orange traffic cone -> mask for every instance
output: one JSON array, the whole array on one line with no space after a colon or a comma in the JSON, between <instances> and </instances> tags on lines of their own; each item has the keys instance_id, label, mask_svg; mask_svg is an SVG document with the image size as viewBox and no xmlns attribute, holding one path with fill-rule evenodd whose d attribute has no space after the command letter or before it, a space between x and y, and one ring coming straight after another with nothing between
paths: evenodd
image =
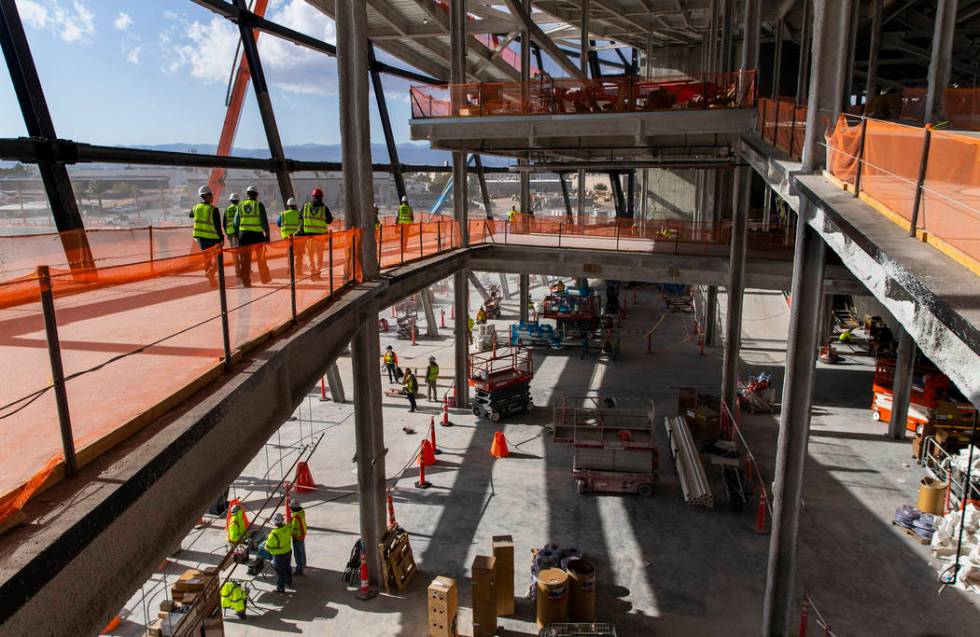
<instances>
[{"instance_id":1,"label":"orange traffic cone","mask_svg":"<svg viewBox=\"0 0 980 637\"><path fill-rule=\"evenodd\" d=\"M300 461L297 465L295 482L293 486L295 491L299 493L304 493L312 491L315 489L315 483L307 463Z\"/></svg>"},{"instance_id":2,"label":"orange traffic cone","mask_svg":"<svg viewBox=\"0 0 980 637\"><path fill-rule=\"evenodd\" d=\"M432 444L428 439L424 439L421 445L420 460L420 465L430 466L435 464L436 462L434 451Z\"/></svg>"},{"instance_id":3,"label":"orange traffic cone","mask_svg":"<svg viewBox=\"0 0 980 637\"><path fill-rule=\"evenodd\" d=\"M503 458L509 455L506 439L503 433L498 431L494 435L490 451L490 455L496 458Z\"/></svg>"},{"instance_id":4,"label":"orange traffic cone","mask_svg":"<svg viewBox=\"0 0 980 637\"><path fill-rule=\"evenodd\" d=\"M370 586L368 578L368 572L366 558L366 551L362 548L360 555L360 585L359 590L356 596L358 599L365 600L371 599L377 595L377 591Z\"/></svg>"},{"instance_id":5,"label":"orange traffic cone","mask_svg":"<svg viewBox=\"0 0 980 637\"><path fill-rule=\"evenodd\" d=\"M99 635L104 635L112 633L116 628L120 626L121 622L121 618L118 614L100 631Z\"/></svg>"}]
</instances>

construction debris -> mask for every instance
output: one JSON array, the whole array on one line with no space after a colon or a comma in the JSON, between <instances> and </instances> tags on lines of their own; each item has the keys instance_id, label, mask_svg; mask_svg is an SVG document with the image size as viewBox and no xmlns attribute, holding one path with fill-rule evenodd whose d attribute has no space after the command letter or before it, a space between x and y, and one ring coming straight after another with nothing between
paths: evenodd
<instances>
[{"instance_id":1,"label":"construction debris","mask_svg":"<svg viewBox=\"0 0 980 637\"><path fill-rule=\"evenodd\" d=\"M714 507L713 494L707 479L703 465L684 417L674 416L664 418L665 427L672 455L680 481L686 503L697 506Z\"/></svg>"}]
</instances>

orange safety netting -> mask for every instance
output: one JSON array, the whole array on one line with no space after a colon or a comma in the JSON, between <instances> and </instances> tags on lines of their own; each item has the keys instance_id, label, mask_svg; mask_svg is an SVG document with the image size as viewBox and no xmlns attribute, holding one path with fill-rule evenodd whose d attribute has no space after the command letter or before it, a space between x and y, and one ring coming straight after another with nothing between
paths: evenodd
<instances>
[{"instance_id":1,"label":"orange safety netting","mask_svg":"<svg viewBox=\"0 0 980 637\"><path fill-rule=\"evenodd\" d=\"M375 234L377 243L379 265L382 269L394 267L459 246L457 226L453 220L437 215L427 215L437 221L408 224L384 224L377 228Z\"/></svg>"},{"instance_id":2,"label":"orange safety netting","mask_svg":"<svg viewBox=\"0 0 980 637\"><path fill-rule=\"evenodd\" d=\"M50 279L74 443L80 465L103 452L146 423L159 416L220 371L224 354L217 271L220 255L224 262L230 343L233 351L243 349L292 321L289 239L255 246L199 252L190 255L99 268L52 271ZM35 275L0 284L0 387L0 447L4 453L0 473L0 524L46 483L63 459L59 423L52 386L46 330L40 301L40 282ZM292 240L296 277L296 312L302 313L361 276L356 250L361 231L354 229Z\"/></svg>"},{"instance_id":3,"label":"orange safety netting","mask_svg":"<svg viewBox=\"0 0 980 637\"><path fill-rule=\"evenodd\" d=\"M868 118L862 161L861 190L909 222L911 217L924 139L925 130Z\"/></svg>"},{"instance_id":4,"label":"orange safety netting","mask_svg":"<svg viewBox=\"0 0 980 637\"><path fill-rule=\"evenodd\" d=\"M946 116L951 126L958 129L971 130L975 131L980 130L980 88L974 87L953 87L944 89L943 96ZM925 101L927 89L920 87L904 89L901 100L901 119L921 123L925 115Z\"/></svg>"},{"instance_id":5,"label":"orange safety netting","mask_svg":"<svg viewBox=\"0 0 980 637\"><path fill-rule=\"evenodd\" d=\"M968 256L975 264L980 262L980 139L943 131L932 131L918 226Z\"/></svg>"},{"instance_id":6,"label":"orange safety netting","mask_svg":"<svg viewBox=\"0 0 980 637\"><path fill-rule=\"evenodd\" d=\"M758 100L756 129L764 139L796 158L801 157L805 134L805 130L807 111L806 107L797 107L793 99L783 98L776 100L762 98Z\"/></svg>"},{"instance_id":7,"label":"orange safety netting","mask_svg":"<svg viewBox=\"0 0 980 637\"><path fill-rule=\"evenodd\" d=\"M410 93L413 118L493 116L523 114L546 114L649 111L694 108L751 108L755 102L755 70L743 70L734 72L706 74L698 78L679 76L675 78L644 80L635 77L582 80L567 78L556 79L547 76L531 80L526 100L520 83L471 83L442 86L413 86Z\"/></svg>"},{"instance_id":8,"label":"orange safety netting","mask_svg":"<svg viewBox=\"0 0 980 637\"><path fill-rule=\"evenodd\" d=\"M850 126L845 115L840 115L836 126L826 137L827 150L826 157L827 171L841 182L853 184L857 166L857 159L860 149L860 140L861 130L860 126Z\"/></svg>"}]
</instances>

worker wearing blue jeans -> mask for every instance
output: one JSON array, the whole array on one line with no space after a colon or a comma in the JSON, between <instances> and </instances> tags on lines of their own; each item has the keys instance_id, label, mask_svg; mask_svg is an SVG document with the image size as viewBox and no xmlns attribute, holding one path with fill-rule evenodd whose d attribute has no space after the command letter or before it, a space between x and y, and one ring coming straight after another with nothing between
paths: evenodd
<instances>
[{"instance_id":1,"label":"worker wearing blue jeans","mask_svg":"<svg viewBox=\"0 0 980 637\"><path fill-rule=\"evenodd\" d=\"M277 513L274 518L275 529L270 531L263 547L272 557L277 576L276 592L285 592L285 586L292 586L291 556L292 544L292 525L287 525L284 517L281 513Z\"/></svg>"}]
</instances>

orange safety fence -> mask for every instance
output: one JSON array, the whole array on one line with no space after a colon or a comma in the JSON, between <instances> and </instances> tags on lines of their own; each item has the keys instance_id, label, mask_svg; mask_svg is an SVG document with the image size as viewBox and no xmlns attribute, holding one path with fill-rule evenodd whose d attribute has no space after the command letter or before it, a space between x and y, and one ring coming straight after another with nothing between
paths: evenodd
<instances>
[{"instance_id":1,"label":"orange safety fence","mask_svg":"<svg viewBox=\"0 0 980 637\"><path fill-rule=\"evenodd\" d=\"M520 83L475 83L444 85L413 86L410 91L413 118L463 117L513 115L652 111L680 109L729 108L751 108L755 103L755 70L743 70L731 72L706 74L697 78L685 76L647 81L637 77L582 80L567 78L557 79L545 76L531 81L526 100Z\"/></svg>"},{"instance_id":2,"label":"orange safety fence","mask_svg":"<svg viewBox=\"0 0 980 637\"><path fill-rule=\"evenodd\" d=\"M760 98L757 105L757 130L764 139L788 153L791 157L800 158L803 146L807 113L807 107L795 106L795 101L789 98L781 98L776 100Z\"/></svg>"},{"instance_id":3,"label":"orange safety fence","mask_svg":"<svg viewBox=\"0 0 980 637\"><path fill-rule=\"evenodd\" d=\"M381 225L375 232L378 249L379 265L381 269L394 267L454 248L459 246L458 225L451 219L437 215L428 215L438 220L411 224Z\"/></svg>"},{"instance_id":4,"label":"orange safety fence","mask_svg":"<svg viewBox=\"0 0 980 637\"><path fill-rule=\"evenodd\" d=\"M980 131L980 88L974 87L951 87L944 89L943 98L945 109L945 116L954 128L967 130ZM905 88L901 97L901 107L900 116L902 120L922 124L925 114L925 102L927 90L924 86Z\"/></svg>"},{"instance_id":5,"label":"orange safety fence","mask_svg":"<svg viewBox=\"0 0 980 637\"><path fill-rule=\"evenodd\" d=\"M827 171L849 189L856 190L882 213L907 230L911 230L916 197L921 197L915 232L918 236L975 273L980 274L980 140L953 131L931 130L928 153L923 155L927 129L871 119L855 122L842 115L827 138ZM919 183L923 160L925 164L924 179ZM860 166L860 185L856 185ZM864 133L863 150L861 140Z\"/></svg>"},{"instance_id":6,"label":"orange safety fence","mask_svg":"<svg viewBox=\"0 0 980 637\"><path fill-rule=\"evenodd\" d=\"M228 329L232 352L241 351L292 321L289 239L254 246L208 251L150 261L81 270L52 269L50 280L74 444L80 466L105 451L197 390L222 370L224 354L217 270L219 254L223 258L228 311ZM37 276L29 276L0 285L0 340L0 448L4 453L0 471L0 524L21 508L34 492L62 474L63 451L49 361L48 344ZM361 276L356 251L361 231L355 229L293 239L297 314L314 307Z\"/></svg>"}]
</instances>

